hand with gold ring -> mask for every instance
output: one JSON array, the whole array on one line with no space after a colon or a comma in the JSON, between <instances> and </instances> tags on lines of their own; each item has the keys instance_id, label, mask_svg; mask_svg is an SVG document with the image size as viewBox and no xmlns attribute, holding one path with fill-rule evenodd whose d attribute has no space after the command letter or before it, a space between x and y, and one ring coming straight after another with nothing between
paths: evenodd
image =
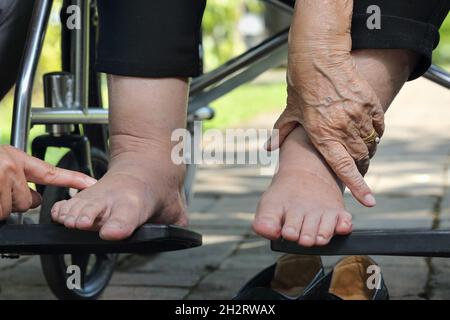
<instances>
[{"instance_id":1,"label":"hand with gold ring","mask_svg":"<svg viewBox=\"0 0 450 320\"><path fill-rule=\"evenodd\" d=\"M269 151L278 148L293 129L300 125L304 128L314 147L319 151L336 175L350 190L356 199L366 206L375 206L375 199L363 176L376 149L376 142L382 137L384 129L384 111L378 98L372 87L360 74L352 55L352 43L350 35L352 3L338 3L344 12L339 15L339 19L330 21L326 29L322 30L321 15L312 14L326 8L318 1L297 1L298 10L291 24L289 40L287 78L288 88L287 106L275 124L278 134L277 139L272 139L268 145Z\"/></svg>"},{"instance_id":2,"label":"hand with gold ring","mask_svg":"<svg viewBox=\"0 0 450 320\"><path fill-rule=\"evenodd\" d=\"M367 146L368 148L369 153L369 157L370 158L365 161L358 163L357 162L358 168L359 170L362 175L366 174L369 167L369 159L370 159L375 155L377 148L377 146L380 142L380 138L377 133L375 129L373 129L373 131L367 136L362 138L362 139Z\"/></svg>"}]
</instances>

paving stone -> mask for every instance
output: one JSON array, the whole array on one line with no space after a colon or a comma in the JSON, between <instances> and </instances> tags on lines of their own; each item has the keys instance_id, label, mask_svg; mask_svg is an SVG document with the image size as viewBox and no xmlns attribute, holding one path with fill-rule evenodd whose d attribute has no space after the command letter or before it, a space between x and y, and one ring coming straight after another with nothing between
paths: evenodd
<instances>
[{"instance_id":1,"label":"paving stone","mask_svg":"<svg viewBox=\"0 0 450 320\"><path fill-rule=\"evenodd\" d=\"M195 230L207 228L215 229L219 228L222 229L227 228L234 229L238 228L245 229L239 233L244 233L251 227L259 197L253 196L233 196L229 197L225 197L215 200L215 203L209 207L207 212L191 212L189 216L190 220L190 228Z\"/></svg>"},{"instance_id":2,"label":"paving stone","mask_svg":"<svg viewBox=\"0 0 450 320\"><path fill-rule=\"evenodd\" d=\"M217 200L217 198L215 197L198 197L194 196L189 206L188 210L190 214L190 218L192 219L192 213L201 213L205 212L205 210L212 206Z\"/></svg>"},{"instance_id":3,"label":"paving stone","mask_svg":"<svg viewBox=\"0 0 450 320\"><path fill-rule=\"evenodd\" d=\"M271 180L271 176L261 176L260 168L252 168L248 166L208 166L199 171L196 179L195 192L202 196L205 195L258 195L265 191L269 185Z\"/></svg>"},{"instance_id":4,"label":"paving stone","mask_svg":"<svg viewBox=\"0 0 450 320\"><path fill-rule=\"evenodd\" d=\"M382 272L387 286L390 293L393 297L420 297L424 292L427 283L428 269L422 266L421 267L417 266L412 267L406 266L399 267L397 266L382 266Z\"/></svg>"},{"instance_id":5,"label":"paving stone","mask_svg":"<svg viewBox=\"0 0 450 320\"><path fill-rule=\"evenodd\" d=\"M17 259L4 258L0 258L0 272L2 272L4 270L12 268L28 260L31 257L22 256Z\"/></svg>"},{"instance_id":6,"label":"paving stone","mask_svg":"<svg viewBox=\"0 0 450 320\"><path fill-rule=\"evenodd\" d=\"M56 299L53 295L50 290L47 286L17 285L19 284L11 285L10 283L6 283L6 285L3 281L0 285L0 300L54 300Z\"/></svg>"},{"instance_id":7,"label":"paving stone","mask_svg":"<svg viewBox=\"0 0 450 320\"><path fill-rule=\"evenodd\" d=\"M207 275L187 297L187 299L199 299L203 300L216 299L231 299L245 283L253 277L257 272L261 271L261 268L249 269L240 269L238 273L236 270L218 270Z\"/></svg>"},{"instance_id":8,"label":"paving stone","mask_svg":"<svg viewBox=\"0 0 450 320\"><path fill-rule=\"evenodd\" d=\"M188 273L192 272L201 274L208 270L213 270L219 267L220 263L236 249L238 242L243 238L238 236L214 236L208 237L207 235L203 237L208 241L202 247L174 252L163 253L147 263L138 266L130 271L141 272L175 272Z\"/></svg>"},{"instance_id":9,"label":"paving stone","mask_svg":"<svg viewBox=\"0 0 450 320\"><path fill-rule=\"evenodd\" d=\"M276 262L279 255L280 254L272 253L267 255L254 255L244 254L234 255L228 258L224 261L220 267L220 269L225 270L232 270L239 271L244 269L248 269L257 270L255 274L260 271Z\"/></svg>"},{"instance_id":10,"label":"paving stone","mask_svg":"<svg viewBox=\"0 0 450 320\"><path fill-rule=\"evenodd\" d=\"M431 267L430 272L430 299L450 299L450 263L449 259L441 258L432 258L430 264Z\"/></svg>"},{"instance_id":11,"label":"paving stone","mask_svg":"<svg viewBox=\"0 0 450 320\"><path fill-rule=\"evenodd\" d=\"M392 197L384 195L377 195L377 205L372 208L367 208L359 204L353 198L349 196L345 198L346 206L347 210L352 213L355 230L362 229L380 229L378 228L391 229L422 228L431 228L433 220L433 211L437 199L433 197Z\"/></svg>"},{"instance_id":12,"label":"paving stone","mask_svg":"<svg viewBox=\"0 0 450 320\"><path fill-rule=\"evenodd\" d=\"M377 177L376 185L370 185L375 193L388 193L400 195L407 195L414 196L427 195L442 196L444 191L445 179L444 169L446 156L437 157L433 153L433 156L424 156L421 154L414 157L410 155L406 156L393 156L377 158L374 161L370 170L367 176L376 175Z\"/></svg>"},{"instance_id":13,"label":"paving stone","mask_svg":"<svg viewBox=\"0 0 450 320\"><path fill-rule=\"evenodd\" d=\"M29 263L24 263L15 267L6 270L0 271L0 283L7 283L13 285L29 285L33 286L38 285L47 285L41 269L40 265L36 265Z\"/></svg>"}]
</instances>

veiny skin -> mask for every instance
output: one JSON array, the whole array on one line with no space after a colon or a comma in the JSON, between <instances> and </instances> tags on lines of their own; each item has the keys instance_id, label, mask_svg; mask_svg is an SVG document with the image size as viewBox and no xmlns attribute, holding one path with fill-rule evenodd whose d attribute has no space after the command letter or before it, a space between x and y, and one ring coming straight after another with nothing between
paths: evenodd
<instances>
[{"instance_id":1,"label":"veiny skin","mask_svg":"<svg viewBox=\"0 0 450 320\"><path fill-rule=\"evenodd\" d=\"M345 210L342 193L343 187L341 180L349 186L358 199L364 200L365 192L370 192L362 177L369 164L368 157L373 155L377 146L365 146L361 138L370 134L373 126L381 137L384 129L383 115L411 73L418 59L416 54L407 50L381 49L370 49L350 51L348 19L333 19L342 13L350 17L350 1L298 0L293 24L291 28L288 74L288 106L274 127L280 129L280 144L272 143L272 148L280 147L280 158L279 169L259 203L252 229L258 234L269 239L283 238L298 243L303 246L319 246L327 244L334 234L349 234L353 228L351 214ZM331 13L331 23L323 23L317 32L315 24ZM353 160L366 160L359 163L359 173ZM371 201L366 201L365 205L372 205ZM308 27L303 24L313 24ZM309 31L302 34L302 30Z\"/></svg>"},{"instance_id":2,"label":"veiny skin","mask_svg":"<svg viewBox=\"0 0 450 320\"><path fill-rule=\"evenodd\" d=\"M350 32L353 1L301 0L297 2L289 39L288 70L287 76L288 96L286 109L275 124L275 129L279 129L279 143L281 144L289 133L300 123L305 129L312 143L322 155L341 181L350 189L356 199L366 206L375 206L375 200L370 189L364 180L363 175L368 167L370 157L375 153L376 144L367 145L363 140L375 130L380 138L384 133L384 113L380 101L369 83L359 74L351 53L351 36ZM276 148L280 145L272 144L271 149Z\"/></svg>"}]
</instances>

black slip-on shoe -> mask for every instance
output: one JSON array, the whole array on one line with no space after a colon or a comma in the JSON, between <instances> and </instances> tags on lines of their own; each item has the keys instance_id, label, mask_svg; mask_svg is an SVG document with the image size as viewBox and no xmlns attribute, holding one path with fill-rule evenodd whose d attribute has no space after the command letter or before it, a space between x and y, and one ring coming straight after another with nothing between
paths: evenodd
<instances>
[{"instance_id":1,"label":"black slip-on shoe","mask_svg":"<svg viewBox=\"0 0 450 320\"><path fill-rule=\"evenodd\" d=\"M308 256L287 254L280 257L276 263L264 269L245 284L232 300L297 300L318 280L324 278L324 270L320 256Z\"/></svg>"},{"instance_id":2,"label":"black slip-on shoe","mask_svg":"<svg viewBox=\"0 0 450 320\"><path fill-rule=\"evenodd\" d=\"M317 281L305 291L303 296L299 299L304 300L389 300L389 294L379 267L372 259L366 256L350 256L341 259L334 267L332 271Z\"/></svg>"}]
</instances>

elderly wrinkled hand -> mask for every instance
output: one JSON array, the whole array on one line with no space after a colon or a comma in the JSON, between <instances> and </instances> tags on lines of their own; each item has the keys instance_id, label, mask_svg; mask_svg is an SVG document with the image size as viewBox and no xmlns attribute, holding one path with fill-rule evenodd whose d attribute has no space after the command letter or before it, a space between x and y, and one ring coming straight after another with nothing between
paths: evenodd
<instances>
[{"instance_id":1,"label":"elderly wrinkled hand","mask_svg":"<svg viewBox=\"0 0 450 320\"><path fill-rule=\"evenodd\" d=\"M41 195L28 187L28 182L32 182L45 185L61 186L78 189L84 189L96 183L95 179L81 173L58 168L36 158L32 157L21 151L8 145L0 145L0 220L4 220L9 216L11 212L24 212L31 208L39 206L41 202Z\"/></svg>"},{"instance_id":2,"label":"elderly wrinkled hand","mask_svg":"<svg viewBox=\"0 0 450 320\"><path fill-rule=\"evenodd\" d=\"M340 180L346 185L360 202L367 206L375 206L375 200L370 189L364 180L363 175L367 170L370 158L375 153L376 145L384 130L384 114L383 109L373 89L359 74L351 54L350 21L340 21L336 18L327 29L323 30L323 23L307 21L313 19L311 16L303 17L299 13L292 23L289 41L288 70L287 76L288 88L287 106L275 125L278 130L278 139L272 139L269 149L276 149L297 125L303 126L313 144L322 155ZM309 6L314 6L313 2L304 1L306 14ZM351 8L347 14L342 17L351 17ZM319 26L311 29L311 26Z\"/></svg>"}]
</instances>

